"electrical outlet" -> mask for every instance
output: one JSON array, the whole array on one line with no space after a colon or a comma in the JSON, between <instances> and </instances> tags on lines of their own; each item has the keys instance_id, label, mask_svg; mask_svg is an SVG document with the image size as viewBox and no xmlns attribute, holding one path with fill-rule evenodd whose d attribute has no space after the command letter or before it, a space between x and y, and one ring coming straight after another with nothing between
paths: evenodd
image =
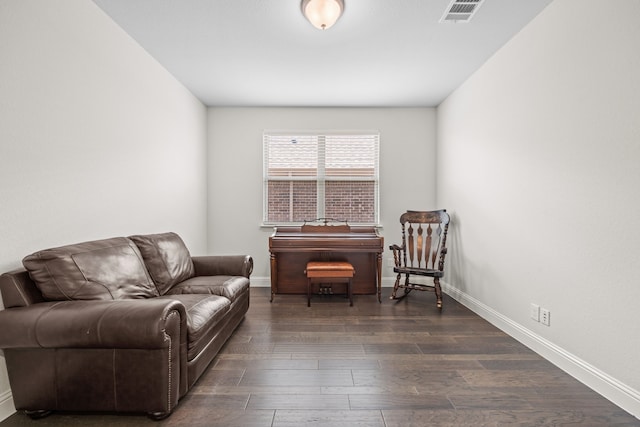
<instances>
[{"instance_id":1,"label":"electrical outlet","mask_svg":"<svg viewBox=\"0 0 640 427\"><path fill-rule=\"evenodd\" d=\"M540 309L540 319L541 323L547 326L550 326L550 311L544 308Z\"/></svg>"},{"instance_id":2,"label":"electrical outlet","mask_svg":"<svg viewBox=\"0 0 640 427\"><path fill-rule=\"evenodd\" d=\"M531 303L530 308L530 318L537 322L540 322L540 309L539 305Z\"/></svg>"}]
</instances>

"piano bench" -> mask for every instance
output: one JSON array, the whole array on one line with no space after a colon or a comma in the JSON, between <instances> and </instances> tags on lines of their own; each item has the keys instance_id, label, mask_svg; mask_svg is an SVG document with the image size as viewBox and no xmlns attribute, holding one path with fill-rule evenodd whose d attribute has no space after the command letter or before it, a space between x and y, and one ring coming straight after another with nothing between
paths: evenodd
<instances>
[{"instance_id":1,"label":"piano bench","mask_svg":"<svg viewBox=\"0 0 640 427\"><path fill-rule=\"evenodd\" d=\"M355 274L354 266L348 262L326 261L312 261L307 263L305 271L307 279L307 304L310 308L311 290L311 286L313 282L332 282L345 281L347 284L347 295L349 300L350 306L353 306L352 293L352 279Z\"/></svg>"}]
</instances>

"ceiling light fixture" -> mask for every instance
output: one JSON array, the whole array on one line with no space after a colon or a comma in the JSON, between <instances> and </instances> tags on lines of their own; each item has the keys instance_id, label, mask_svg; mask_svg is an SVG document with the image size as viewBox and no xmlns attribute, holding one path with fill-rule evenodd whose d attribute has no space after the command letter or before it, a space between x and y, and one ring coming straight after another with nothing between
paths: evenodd
<instances>
[{"instance_id":1,"label":"ceiling light fixture","mask_svg":"<svg viewBox=\"0 0 640 427\"><path fill-rule=\"evenodd\" d=\"M312 25L319 29L325 30L329 28L339 19L343 12L344 8L344 4L343 0L302 0L301 7L303 15L309 20Z\"/></svg>"}]
</instances>

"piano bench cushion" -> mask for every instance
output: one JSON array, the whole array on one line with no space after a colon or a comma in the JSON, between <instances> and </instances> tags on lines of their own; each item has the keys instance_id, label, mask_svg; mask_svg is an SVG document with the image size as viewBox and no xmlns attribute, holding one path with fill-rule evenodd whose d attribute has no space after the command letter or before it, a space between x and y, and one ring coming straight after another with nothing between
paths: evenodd
<instances>
[{"instance_id":1,"label":"piano bench cushion","mask_svg":"<svg viewBox=\"0 0 640 427\"><path fill-rule=\"evenodd\" d=\"M340 262L330 261L322 262L313 261L307 263L306 270L306 274L308 278L321 278L325 277L348 278L353 277L355 273L354 267L349 262Z\"/></svg>"},{"instance_id":2,"label":"piano bench cushion","mask_svg":"<svg viewBox=\"0 0 640 427\"><path fill-rule=\"evenodd\" d=\"M231 276L220 275L216 276L199 276L193 277L176 285L169 290L166 295L195 294L208 294L222 296L228 298L232 303L236 300L238 296L249 290L250 282L248 278L241 276Z\"/></svg>"}]
</instances>

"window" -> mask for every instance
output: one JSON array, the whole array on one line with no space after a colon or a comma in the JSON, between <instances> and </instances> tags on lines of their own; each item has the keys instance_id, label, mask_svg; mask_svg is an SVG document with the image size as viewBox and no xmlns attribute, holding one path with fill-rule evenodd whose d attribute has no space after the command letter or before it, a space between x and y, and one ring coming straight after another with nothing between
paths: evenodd
<instances>
[{"instance_id":1,"label":"window","mask_svg":"<svg viewBox=\"0 0 640 427\"><path fill-rule=\"evenodd\" d=\"M345 220L352 224L377 224L379 215L379 155L379 134L375 132L321 132L315 133L287 131L282 132L266 131L263 136L264 150L264 211L263 220L265 224L297 223L318 218L332 218L338 220Z\"/></svg>"}]
</instances>

